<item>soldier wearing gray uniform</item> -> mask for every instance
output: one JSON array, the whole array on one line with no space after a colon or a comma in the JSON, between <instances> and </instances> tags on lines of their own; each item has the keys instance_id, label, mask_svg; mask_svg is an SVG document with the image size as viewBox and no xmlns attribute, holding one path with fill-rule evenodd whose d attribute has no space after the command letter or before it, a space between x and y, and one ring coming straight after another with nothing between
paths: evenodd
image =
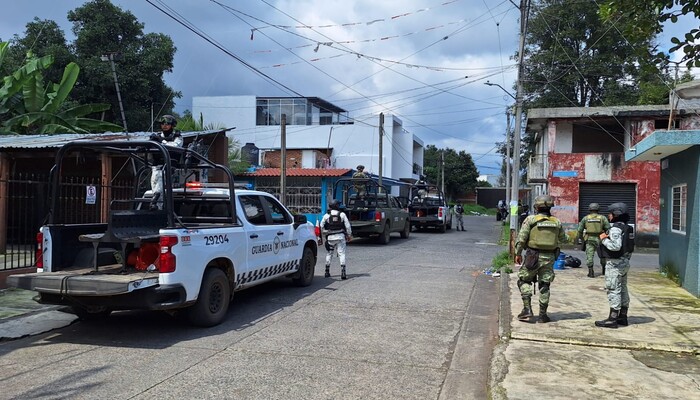
<instances>
[{"instance_id":1,"label":"soldier wearing gray uniform","mask_svg":"<svg viewBox=\"0 0 700 400\"><path fill-rule=\"evenodd\" d=\"M626 203L614 203L608 208L611 227L608 232L600 234L602 252L607 261L605 276L605 286L607 291L610 310L608 318L600 321L595 321L595 326L609 328L616 328L620 325L624 326L628 325L627 315L630 301L627 285L627 277L630 266L629 261L634 248L634 232L632 227L628 225L629 219Z\"/></svg>"},{"instance_id":2,"label":"soldier wearing gray uniform","mask_svg":"<svg viewBox=\"0 0 700 400\"><path fill-rule=\"evenodd\" d=\"M586 261L588 268L588 277L592 278L595 277L594 270L594 255L600 243L599 235L604 232L610 230L610 224L608 220L605 216L598 213L600 208L597 202L589 204L589 214L582 218L578 226L578 236L581 237L585 244ZM604 259L601 258L602 275L605 275L605 268Z\"/></svg>"},{"instance_id":3,"label":"soldier wearing gray uniform","mask_svg":"<svg viewBox=\"0 0 700 400\"><path fill-rule=\"evenodd\" d=\"M518 272L518 280L517 284L520 291L524 307L522 311L517 317L519 321L528 321L532 314L531 300L533 293L533 283L538 283L540 293L539 300L539 323L546 323L551 320L547 314L550 296L550 285L555 276L553 266L559 252L560 245L568 241L561 223L557 218L551 216L550 211L554 204L553 198L547 194L536 197L534 204L537 214L526 217L522 224L515 244L515 262L522 265ZM525 259L520 253L526 248Z\"/></svg>"},{"instance_id":4,"label":"soldier wearing gray uniform","mask_svg":"<svg viewBox=\"0 0 700 400\"><path fill-rule=\"evenodd\" d=\"M329 210L323 217L320 224L326 237L326 249L327 251L325 265L325 278L330 277L330 266L334 252L337 252L341 267L341 279L347 279L346 270L346 256L345 252L346 246L346 242L351 239L352 232L350 223L345 213L340 211L338 202L334 199L329 202Z\"/></svg>"}]
</instances>

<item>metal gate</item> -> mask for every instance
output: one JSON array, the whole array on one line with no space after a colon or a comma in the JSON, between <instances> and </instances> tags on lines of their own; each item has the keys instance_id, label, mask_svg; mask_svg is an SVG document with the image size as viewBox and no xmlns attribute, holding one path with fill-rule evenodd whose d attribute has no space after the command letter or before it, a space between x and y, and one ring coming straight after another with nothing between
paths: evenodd
<instances>
[{"instance_id":1,"label":"metal gate","mask_svg":"<svg viewBox=\"0 0 700 400\"><path fill-rule=\"evenodd\" d=\"M15 173L10 175L7 182L0 181L1 184L7 183L8 190L7 207L7 216L0 216L0 224L6 224L7 234L7 241L4 251L0 247L0 270L14 269L34 266L35 258L36 236L40 227L45 223L45 219L48 212L49 186L49 175L28 173ZM86 185L95 186L98 200L104 188L100 184L100 179L95 177L64 177L60 187L58 207L57 213L62 216L60 223L88 223L99 222L101 213L99 200L95 205L86 204ZM112 199L124 199L131 198L133 194L132 180L128 179L124 181L115 181L112 185Z\"/></svg>"},{"instance_id":2,"label":"metal gate","mask_svg":"<svg viewBox=\"0 0 700 400\"><path fill-rule=\"evenodd\" d=\"M286 197L285 206L294 214L321 214L321 207L322 191L320 178L313 178L293 177L286 180ZM272 178L264 177L256 178L256 190L263 191L272 194L278 199L280 198L280 179L277 177Z\"/></svg>"},{"instance_id":3,"label":"metal gate","mask_svg":"<svg viewBox=\"0 0 700 400\"><path fill-rule=\"evenodd\" d=\"M630 224L634 224L636 220L636 183L585 183L581 182L579 188L579 221L589 213L588 208L589 204L594 202L600 205L600 214L607 214L607 207L611 204L618 202L623 202L627 205L630 218Z\"/></svg>"}]
</instances>

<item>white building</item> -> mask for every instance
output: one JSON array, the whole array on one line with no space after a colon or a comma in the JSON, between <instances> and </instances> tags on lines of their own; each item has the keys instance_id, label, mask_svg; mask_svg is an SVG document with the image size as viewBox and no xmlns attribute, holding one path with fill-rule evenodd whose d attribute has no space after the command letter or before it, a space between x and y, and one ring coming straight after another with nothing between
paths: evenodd
<instances>
[{"instance_id":1,"label":"white building","mask_svg":"<svg viewBox=\"0 0 700 400\"><path fill-rule=\"evenodd\" d=\"M201 113L206 123L221 124L227 127L237 127L228 134L241 145L252 143L261 151L259 161L263 161L266 150L278 152L281 147L281 136L280 123L282 114L286 114L286 149L302 150L301 168L315 168L322 167L355 169L358 164L365 165L365 171L376 176L379 172L379 114L362 120L349 119L346 111L320 98L233 96L213 96L208 97L194 97L192 113L198 119ZM422 170L424 145L422 140L402 127L402 121L393 115L385 115L382 155L382 176L393 179L417 179ZM322 154L323 160L318 160L318 154Z\"/></svg>"}]
</instances>

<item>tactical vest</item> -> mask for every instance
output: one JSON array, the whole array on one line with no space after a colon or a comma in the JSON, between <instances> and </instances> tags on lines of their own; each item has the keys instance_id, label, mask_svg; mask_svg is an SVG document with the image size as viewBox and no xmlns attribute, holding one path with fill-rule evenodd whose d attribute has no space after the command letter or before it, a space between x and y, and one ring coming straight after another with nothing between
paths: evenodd
<instances>
[{"instance_id":1,"label":"tactical vest","mask_svg":"<svg viewBox=\"0 0 700 400\"><path fill-rule=\"evenodd\" d=\"M463 206L459 205L461 206L457 206L456 205L455 210L458 214L462 214L464 211L464 210Z\"/></svg>"},{"instance_id":2,"label":"tactical vest","mask_svg":"<svg viewBox=\"0 0 700 400\"><path fill-rule=\"evenodd\" d=\"M598 235L603 232L603 221L602 218L604 217L599 214L590 214L585 217L586 221L584 225L587 235Z\"/></svg>"},{"instance_id":3,"label":"tactical vest","mask_svg":"<svg viewBox=\"0 0 700 400\"><path fill-rule=\"evenodd\" d=\"M560 222L555 218L542 215L537 215L534 222L530 224L531 229L528 241L527 246L534 249L549 251L554 250L558 247L558 239L560 226Z\"/></svg>"},{"instance_id":4,"label":"tactical vest","mask_svg":"<svg viewBox=\"0 0 700 400\"><path fill-rule=\"evenodd\" d=\"M324 223L324 228L327 230L328 234L334 234L341 233L345 232L345 226L342 220L340 213L334 214L332 211L328 211L329 217L325 224Z\"/></svg>"},{"instance_id":5,"label":"tactical vest","mask_svg":"<svg viewBox=\"0 0 700 400\"><path fill-rule=\"evenodd\" d=\"M619 251L613 251L604 246L601 247L602 256L606 258L611 258L615 259L620 258L625 254L632 253L635 247L634 239L635 239L634 231L633 227L623 222L616 222L612 224L612 227L616 227L622 231L622 245Z\"/></svg>"}]
</instances>

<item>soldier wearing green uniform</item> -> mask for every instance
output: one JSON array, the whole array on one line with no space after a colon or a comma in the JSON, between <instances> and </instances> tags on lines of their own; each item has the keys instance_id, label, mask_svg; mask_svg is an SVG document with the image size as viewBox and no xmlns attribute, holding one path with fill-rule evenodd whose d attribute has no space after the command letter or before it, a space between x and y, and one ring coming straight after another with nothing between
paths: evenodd
<instances>
[{"instance_id":1,"label":"soldier wearing green uniform","mask_svg":"<svg viewBox=\"0 0 700 400\"><path fill-rule=\"evenodd\" d=\"M578 226L578 236L581 237L585 244L586 261L588 268L588 277L591 278L595 277L594 270L594 255L600 243L599 234L606 232L610 229L610 224L608 220L605 216L598 213L600 208L598 203L591 203L589 206L589 214L584 217L580 222ZM602 275L605 275L605 260L601 258Z\"/></svg>"},{"instance_id":2,"label":"soldier wearing green uniform","mask_svg":"<svg viewBox=\"0 0 700 400\"><path fill-rule=\"evenodd\" d=\"M521 264L518 274L518 280L517 284L520 291L524 307L522 311L517 317L520 321L527 321L532 315L531 299L533 294L533 284L537 281L540 293L539 300L539 323L546 323L551 320L547 314L550 296L550 285L555 276L553 266L559 252L560 245L567 242L567 237L559 220L549 213L554 204L553 198L547 194L536 197L534 204L537 214L526 217L522 224L516 241L515 254L515 260L517 264ZM525 262L521 253L526 249Z\"/></svg>"}]
</instances>

